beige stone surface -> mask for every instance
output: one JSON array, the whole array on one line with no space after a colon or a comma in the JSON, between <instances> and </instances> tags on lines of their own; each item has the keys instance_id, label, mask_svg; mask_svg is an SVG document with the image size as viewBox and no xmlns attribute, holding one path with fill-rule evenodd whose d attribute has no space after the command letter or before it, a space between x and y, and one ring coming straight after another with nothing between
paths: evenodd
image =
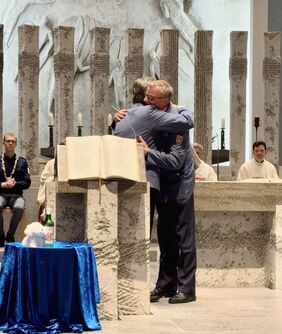
<instances>
[{"instance_id":1,"label":"beige stone surface","mask_svg":"<svg viewBox=\"0 0 282 334\"><path fill-rule=\"evenodd\" d=\"M218 182L214 183L210 182L197 182L195 188L195 207L196 211L269 211L274 213L276 204L282 204L282 183L266 182L268 183L257 183L253 182L249 183L241 182Z\"/></svg>"},{"instance_id":2,"label":"beige stone surface","mask_svg":"<svg viewBox=\"0 0 282 334\"><path fill-rule=\"evenodd\" d=\"M144 49L143 45L144 41L144 29L127 29L125 37L125 68L124 72L125 78L125 86L124 88L126 92L125 102L125 106L128 106L132 104L132 100L133 96L132 91L132 86L135 80L143 76L144 70Z\"/></svg>"},{"instance_id":3,"label":"beige stone surface","mask_svg":"<svg viewBox=\"0 0 282 334\"><path fill-rule=\"evenodd\" d=\"M178 104L178 74L179 56L178 52L179 52L179 30L165 30L167 29L161 31L161 47L162 53L160 59L160 78L165 80L169 82L173 88L174 94L172 99L173 103Z\"/></svg>"},{"instance_id":4,"label":"beige stone surface","mask_svg":"<svg viewBox=\"0 0 282 334\"><path fill-rule=\"evenodd\" d=\"M235 178L237 175L240 167L245 161L245 147L246 107L246 90L247 68L247 50L248 32L244 31L239 32L233 31L230 35L230 63L229 67L230 87L230 149L230 155L231 177Z\"/></svg>"},{"instance_id":5,"label":"beige stone surface","mask_svg":"<svg viewBox=\"0 0 282 334\"><path fill-rule=\"evenodd\" d=\"M282 205L277 205L276 208L275 214L273 215L273 219L269 227L270 233L269 244L267 250L267 255L265 263L266 271L266 284L269 288L278 289L282 289L282 269L281 271L282 265Z\"/></svg>"},{"instance_id":6,"label":"beige stone surface","mask_svg":"<svg viewBox=\"0 0 282 334\"><path fill-rule=\"evenodd\" d=\"M93 28L90 33L91 42L90 57L91 92L92 100L90 119L90 130L92 135L102 135L107 134L108 125L107 122L109 110L109 95L108 91L109 71L109 47L110 29L106 28Z\"/></svg>"},{"instance_id":7,"label":"beige stone surface","mask_svg":"<svg viewBox=\"0 0 282 334\"><path fill-rule=\"evenodd\" d=\"M264 121L265 125L264 130L264 141L267 143L268 151L267 159L271 162L278 168L279 164L279 128L280 96L280 81L281 71L280 67L281 63L280 52L281 36L281 32L264 32L265 56L263 63L264 94Z\"/></svg>"},{"instance_id":8,"label":"beige stone surface","mask_svg":"<svg viewBox=\"0 0 282 334\"><path fill-rule=\"evenodd\" d=\"M62 27L63 26L54 29L54 61L55 83L55 134L56 132L55 140L55 144L59 144L64 143L66 136L73 136L73 96L74 74L74 27Z\"/></svg>"},{"instance_id":9,"label":"beige stone surface","mask_svg":"<svg viewBox=\"0 0 282 334\"><path fill-rule=\"evenodd\" d=\"M281 262L282 256L281 227L282 183L264 183L224 182L210 183L196 183L195 192L196 226L196 240L198 261L197 284L205 286L265 286L275 289L281 289Z\"/></svg>"},{"instance_id":10,"label":"beige stone surface","mask_svg":"<svg viewBox=\"0 0 282 334\"><path fill-rule=\"evenodd\" d=\"M119 315L142 314L149 314L150 310L149 296L150 286L149 263L149 194L149 183L143 192L128 191L122 192L120 190L118 200L118 233L119 251L120 257L118 265L118 307Z\"/></svg>"},{"instance_id":11,"label":"beige stone surface","mask_svg":"<svg viewBox=\"0 0 282 334\"><path fill-rule=\"evenodd\" d=\"M119 255L118 243L117 216L117 206L118 202L117 195L117 182L109 182L105 184L99 184L99 182L89 181L85 202L86 225L85 226L86 240L94 245L96 260L98 270L99 284L101 291L101 300L100 317L108 319L118 319L117 294L117 278Z\"/></svg>"},{"instance_id":12,"label":"beige stone surface","mask_svg":"<svg viewBox=\"0 0 282 334\"><path fill-rule=\"evenodd\" d=\"M203 160L210 164L211 162L211 155L212 149L211 145L212 141L212 88L213 66L212 49L213 31L198 30L195 34L195 53L194 80L194 96L195 101L194 105L195 125L194 141L202 144L204 151Z\"/></svg>"},{"instance_id":13,"label":"beige stone surface","mask_svg":"<svg viewBox=\"0 0 282 334\"><path fill-rule=\"evenodd\" d=\"M26 158L29 166L30 173L33 175L37 175L39 170L38 160L39 156L39 135L38 131L39 125L39 116L38 116L39 100L39 27L37 26L24 25L19 27L19 52L18 75L18 85L19 89L18 96L19 105L18 124L18 145L20 154Z\"/></svg>"}]
</instances>

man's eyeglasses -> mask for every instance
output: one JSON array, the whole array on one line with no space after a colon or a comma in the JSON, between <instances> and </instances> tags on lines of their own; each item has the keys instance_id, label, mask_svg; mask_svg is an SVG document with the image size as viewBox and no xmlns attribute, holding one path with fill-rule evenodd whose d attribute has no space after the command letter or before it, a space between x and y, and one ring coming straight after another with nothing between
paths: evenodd
<instances>
[{"instance_id":1,"label":"man's eyeglasses","mask_svg":"<svg viewBox=\"0 0 282 334\"><path fill-rule=\"evenodd\" d=\"M154 96L147 93L145 93L145 97L146 97L151 100L158 99L168 98L165 96Z\"/></svg>"},{"instance_id":2,"label":"man's eyeglasses","mask_svg":"<svg viewBox=\"0 0 282 334\"><path fill-rule=\"evenodd\" d=\"M14 140L5 140L5 142L11 144L16 143L16 141Z\"/></svg>"}]
</instances>

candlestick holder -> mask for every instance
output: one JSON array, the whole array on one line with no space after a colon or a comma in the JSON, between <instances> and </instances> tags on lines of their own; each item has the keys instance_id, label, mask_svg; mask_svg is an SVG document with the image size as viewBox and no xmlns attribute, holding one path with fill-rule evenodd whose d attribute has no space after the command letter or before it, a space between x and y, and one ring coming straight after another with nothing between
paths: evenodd
<instances>
[{"instance_id":1,"label":"candlestick holder","mask_svg":"<svg viewBox=\"0 0 282 334\"><path fill-rule=\"evenodd\" d=\"M224 150L225 148L225 128L221 128L221 149Z\"/></svg>"},{"instance_id":2,"label":"candlestick holder","mask_svg":"<svg viewBox=\"0 0 282 334\"><path fill-rule=\"evenodd\" d=\"M49 127L49 147L53 147L53 130L54 126L52 125L47 126Z\"/></svg>"},{"instance_id":3,"label":"candlestick holder","mask_svg":"<svg viewBox=\"0 0 282 334\"><path fill-rule=\"evenodd\" d=\"M108 126L108 135L112 135L112 127L110 126Z\"/></svg>"},{"instance_id":4,"label":"candlestick holder","mask_svg":"<svg viewBox=\"0 0 282 334\"><path fill-rule=\"evenodd\" d=\"M78 130L78 136L82 136L82 126L77 126Z\"/></svg>"},{"instance_id":5,"label":"candlestick holder","mask_svg":"<svg viewBox=\"0 0 282 334\"><path fill-rule=\"evenodd\" d=\"M256 116L255 118L254 116L254 121L255 133L256 141L257 143L258 131L258 127L260 127L260 117Z\"/></svg>"}]
</instances>

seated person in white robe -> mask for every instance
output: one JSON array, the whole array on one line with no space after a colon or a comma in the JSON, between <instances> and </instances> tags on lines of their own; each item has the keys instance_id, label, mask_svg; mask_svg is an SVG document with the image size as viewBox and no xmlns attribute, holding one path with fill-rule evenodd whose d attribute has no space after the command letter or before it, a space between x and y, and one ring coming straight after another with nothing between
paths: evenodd
<instances>
[{"instance_id":1,"label":"seated person in white robe","mask_svg":"<svg viewBox=\"0 0 282 334\"><path fill-rule=\"evenodd\" d=\"M40 177L40 185L37 197L37 204L40 206L38 214L38 221L43 221L45 212L46 200L45 194L46 188L46 182L54 180L55 159L50 159L45 165Z\"/></svg>"},{"instance_id":2,"label":"seated person in white robe","mask_svg":"<svg viewBox=\"0 0 282 334\"><path fill-rule=\"evenodd\" d=\"M253 143L253 159L244 163L240 168L237 177L237 181L253 178L279 179L277 172L274 165L265 159L265 157L267 150L265 142L261 141L258 141Z\"/></svg>"},{"instance_id":3,"label":"seated person in white robe","mask_svg":"<svg viewBox=\"0 0 282 334\"><path fill-rule=\"evenodd\" d=\"M217 181L217 176L213 168L202 160L201 160L203 156L203 147L201 144L195 143L192 145L199 159L198 158L199 163L195 164L195 180L198 181Z\"/></svg>"}]
</instances>

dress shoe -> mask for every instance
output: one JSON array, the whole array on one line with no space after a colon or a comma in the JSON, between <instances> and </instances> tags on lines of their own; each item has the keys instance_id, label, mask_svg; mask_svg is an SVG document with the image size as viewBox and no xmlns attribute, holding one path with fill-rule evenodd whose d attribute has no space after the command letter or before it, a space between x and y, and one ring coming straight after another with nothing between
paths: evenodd
<instances>
[{"instance_id":1,"label":"dress shoe","mask_svg":"<svg viewBox=\"0 0 282 334\"><path fill-rule=\"evenodd\" d=\"M173 296L170 298L169 298L168 302L172 304L182 303L186 303L191 302L196 300L196 296L194 295L190 295L185 293L179 292Z\"/></svg>"},{"instance_id":2,"label":"dress shoe","mask_svg":"<svg viewBox=\"0 0 282 334\"><path fill-rule=\"evenodd\" d=\"M15 242L14 235L13 235L9 233L7 233L6 238L7 243L10 242Z\"/></svg>"},{"instance_id":3,"label":"dress shoe","mask_svg":"<svg viewBox=\"0 0 282 334\"><path fill-rule=\"evenodd\" d=\"M154 289L154 290L150 292L150 301L151 303L156 302L161 298L164 297L171 297L175 295L175 292L171 292L163 291L157 288Z\"/></svg>"}]
</instances>

